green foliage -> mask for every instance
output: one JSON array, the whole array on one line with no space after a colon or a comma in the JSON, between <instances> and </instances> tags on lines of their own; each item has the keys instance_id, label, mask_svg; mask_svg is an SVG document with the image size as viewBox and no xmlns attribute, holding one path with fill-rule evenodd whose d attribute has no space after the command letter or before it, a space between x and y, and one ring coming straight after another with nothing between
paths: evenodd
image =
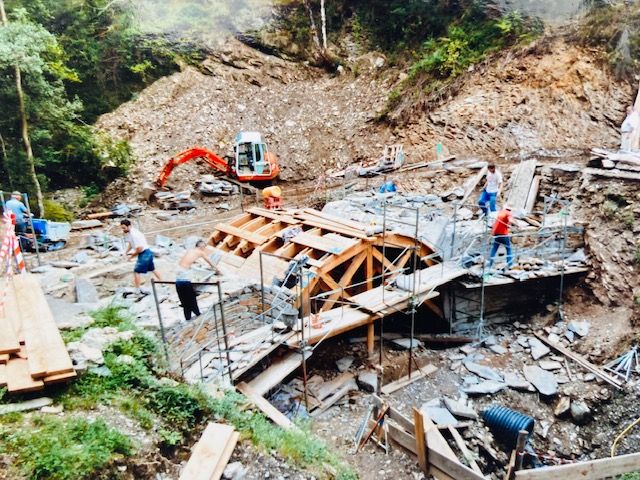
<instances>
[{"instance_id":1,"label":"green foliage","mask_svg":"<svg viewBox=\"0 0 640 480\"><path fill-rule=\"evenodd\" d=\"M640 71L640 5L636 2L593 2L592 7L576 30L576 38L585 45L604 48L606 58L617 77L621 79L629 78Z\"/></svg>"},{"instance_id":2,"label":"green foliage","mask_svg":"<svg viewBox=\"0 0 640 480\"><path fill-rule=\"evenodd\" d=\"M611 200L607 200L601 205L600 209L602 216L608 219L613 219L618 211L618 204Z\"/></svg>"},{"instance_id":3,"label":"green foliage","mask_svg":"<svg viewBox=\"0 0 640 480\"><path fill-rule=\"evenodd\" d=\"M617 477L620 480L640 480L640 472L634 472L630 473L627 473Z\"/></svg>"},{"instance_id":4,"label":"green foliage","mask_svg":"<svg viewBox=\"0 0 640 480\"><path fill-rule=\"evenodd\" d=\"M528 38L532 35L533 29L527 26L522 17L516 14L510 14L494 20L485 18L477 12L471 11L460 20L449 25L445 36L437 38L430 38L423 44L419 59L409 70L409 81L413 80L420 75L425 74L433 79L451 79L466 71L470 66L481 61L489 54Z\"/></svg>"},{"instance_id":5,"label":"green foliage","mask_svg":"<svg viewBox=\"0 0 640 480\"><path fill-rule=\"evenodd\" d=\"M4 429L7 450L18 457L20 467L24 474L33 479L69 480L94 478L115 459L133 454L133 447L130 440L124 435L108 426L101 420L90 421L75 417L61 419L56 417L36 417L34 427L27 429Z\"/></svg>"},{"instance_id":6,"label":"green foliage","mask_svg":"<svg viewBox=\"0 0 640 480\"><path fill-rule=\"evenodd\" d=\"M49 199L44 199L44 218L48 220L59 222L71 222L74 220L74 216L72 212L68 211L63 205L53 200Z\"/></svg>"},{"instance_id":7,"label":"green foliage","mask_svg":"<svg viewBox=\"0 0 640 480\"><path fill-rule=\"evenodd\" d=\"M358 478L354 472L340 461L327 447L325 443L312 435L304 425L299 425L300 429L292 429L284 430L275 426L262 414L241 408L246 401L245 397L234 391L229 391L221 398L210 400L211 407L217 417L222 418L234 425L237 430L252 440L254 444L268 451L277 451L286 458L296 464L304 467L322 469L326 464L334 467L338 472L337 478L346 480Z\"/></svg>"},{"instance_id":8,"label":"green foliage","mask_svg":"<svg viewBox=\"0 0 640 480\"><path fill-rule=\"evenodd\" d=\"M100 328L107 327L114 327L121 331L134 329L133 320L132 316L127 312L125 307L121 305L109 305L107 306L93 311L89 314L93 321L91 326Z\"/></svg>"}]
</instances>

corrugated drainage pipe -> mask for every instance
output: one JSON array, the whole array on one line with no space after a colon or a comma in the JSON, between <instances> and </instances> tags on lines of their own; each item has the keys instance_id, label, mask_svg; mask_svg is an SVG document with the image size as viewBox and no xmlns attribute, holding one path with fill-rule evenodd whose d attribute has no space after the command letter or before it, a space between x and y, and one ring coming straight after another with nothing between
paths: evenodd
<instances>
[{"instance_id":1,"label":"corrugated drainage pipe","mask_svg":"<svg viewBox=\"0 0 640 480\"><path fill-rule=\"evenodd\" d=\"M492 406L483 412L483 419L494 435L497 439L512 449L516 446L519 431L524 430L528 431L530 436L533 433L535 420L531 417L502 406Z\"/></svg>"}]
</instances>

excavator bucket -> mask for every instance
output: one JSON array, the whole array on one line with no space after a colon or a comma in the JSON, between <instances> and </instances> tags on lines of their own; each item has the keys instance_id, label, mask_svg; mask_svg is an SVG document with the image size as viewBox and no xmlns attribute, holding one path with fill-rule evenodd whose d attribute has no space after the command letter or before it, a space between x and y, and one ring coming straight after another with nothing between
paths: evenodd
<instances>
[{"instance_id":1,"label":"excavator bucket","mask_svg":"<svg viewBox=\"0 0 640 480\"><path fill-rule=\"evenodd\" d=\"M149 181L148 181L143 184L143 193L144 197L147 202L151 202L153 199L153 197L158 190L156 183Z\"/></svg>"}]
</instances>

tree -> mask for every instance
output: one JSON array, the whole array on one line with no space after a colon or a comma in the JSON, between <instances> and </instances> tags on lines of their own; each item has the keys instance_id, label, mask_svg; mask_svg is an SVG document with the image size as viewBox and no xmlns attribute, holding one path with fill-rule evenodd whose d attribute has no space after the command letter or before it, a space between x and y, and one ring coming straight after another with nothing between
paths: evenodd
<instances>
[{"instance_id":1,"label":"tree","mask_svg":"<svg viewBox=\"0 0 640 480\"><path fill-rule=\"evenodd\" d=\"M6 65L12 64L14 68L16 88L21 125L21 132L25 150L29 174L36 192L36 196L39 214L44 215L44 205L42 192L35 168L35 162L29 134L29 128L25 103L25 98L22 83L22 78L21 63L25 62L29 57L33 59L33 57L38 55L37 43L30 45L24 41L17 44L5 43L15 35L22 40L40 40L40 46L45 38L37 29L33 29L29 33L27 28L20 33L20 28L12 32L12 26L9 25L4 5L4 0L0 0L0 15L2 22L2 33L7 34L5 39L0 38L0 42L5 41L0 47L4 47L0 52L0 66L3 62ZM29 46L37 48L30 51Z\"/></svg>"}]
</instances>

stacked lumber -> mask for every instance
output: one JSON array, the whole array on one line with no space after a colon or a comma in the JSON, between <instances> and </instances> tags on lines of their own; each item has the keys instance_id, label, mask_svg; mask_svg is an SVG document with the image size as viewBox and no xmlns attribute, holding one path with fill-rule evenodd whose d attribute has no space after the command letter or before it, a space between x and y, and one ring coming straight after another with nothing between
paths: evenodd
<instances>
[{"instance_id":1,"label":"stacked lumber","mask_svg":"<svg viewBox=\"0 0 640 480\"><path fill-rule=\"evenodd\" d=\"M187 210L195 207L195 204L191 198L191 190L185 190L187 191L175 192L164 191L155 193L154 197L160 207L165 210Z\"/></svg>"},{"instance_id":2,"label":"stacked lumber","mask_svg":"<svg viewBox=\"0 0 640 480\"><path fill-rule=\"evenodd\" d=\"M30 274L16 275L6 286L4 310L0 312L0 387L6 387L9 393L20 393L40 390L51 384L67 381L77 376L71 360L38 280Z\"/></svg>"},{"instance_id":3,"label":"stacked lumber","mask_svg":"<svg viewBox=\"0 0 640 480\"><path fill-rule=\"evenodd\" d=\"M239 438L239 433L234 430L231 426L212 422L207 425L200 439L192 449L192 453L185 467L180 476L180 480L219 480L222 476L225 468L234 450Z\"/></svg>"}]
</instances>

